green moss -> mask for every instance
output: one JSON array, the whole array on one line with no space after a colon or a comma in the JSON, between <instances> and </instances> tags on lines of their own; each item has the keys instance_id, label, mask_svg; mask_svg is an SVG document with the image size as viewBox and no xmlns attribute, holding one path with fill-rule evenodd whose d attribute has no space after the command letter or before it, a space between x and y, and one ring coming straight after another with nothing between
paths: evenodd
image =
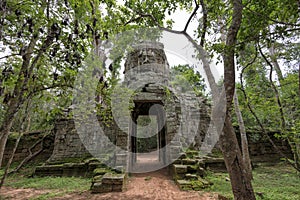
<instances>
[{"instance_id":1,"label":"green moss","mask_svg":"<svg viewBox=\"0 0 300 200\"><path fill-rule=\"evenodd\" d=\"M119 174L115 172L109 172L104 175L107 177L113 177L118 178L123 176L123 174Z\"/></svg>"},{"instance_id":2,"label":"green moss","mask_svg":"<svg viewBox=\"0 0 300 200\"><path fill-rule=\"evenodd\" d=\"M111 172L109 169L105 168L96 168L93 172L93 174L94 176L103 175L109 172Z\"/></svg>"},{"instance_id":3,"label":"green moss","mask_svg":"<svg viewBox=\"0 0 300 200\"><path fill-rule=\"evenodd\" d=\"M195 174L186 174L185 176L187 180L198 180L198 176Z\"/></svg>"},{"instance_id":4,"label":"green moss","mask_svg":"<svg viewBox=\"0 0 300 200\"><path fill-rule=\"evenodd\" d=\"M186 185L188 186L183 186L182 185L181 190L185 191L189 191L193 189L192 186Z\"/></svg>"},{"instance_id":5,"label":"green moss","mask_svg":"<svg viewBox=\"0 0 300 200\"><path fill-rule=\"evenodd\" d=\"M101 182L101 181L103 177L103 175L96 175L98 176L94 176L92 180L92 183Z\"/></svg>"},{"instance_id":6,"label":"green moss","mask_svg":"<svg viewBox=\"0 0 300 200\"><path fill-rule=\"evenodd\" d=\"M62 164L57 164L53 165L43 166L41 167L55 168L63 168L65 164L66 163Z\"/></svg>"},{"instance_id":7,"label":"green moss","mask_svg":"<svg viewBox=\"0 0 300 200\"><path fill-rule=\"evenodd\" d=\"M173 179L176 181L177 180L183 179L181 177L176 174L177 175L173 175Z\"/></svg>"},{"instance_id":8,"label":"green moss","mask_svg":"<svg viewBox=\"0 0 300 200\"><path fill-rule=\"evenodd\" d=\"M11 140L15 140L19 137L19 133L17 132L13 132L9 134L8 141Z\"/></svg>"},{"instance_id":9,"label":"green moss","mask_svg":"<svg viewBox=\"0 0 300 200\"><path fill-rule=\"evenodd\" d=\"M84 163L85 161L86 160L92 157L90 156L83 156L81 157L71 157L65 158L61 160L53 162L52 163L51 161L47 163L50 165L55 165L67 163Z\"/></svg>"},{"instance_id":10,"label":"green moss","mask_svg":"<svg viewBox=\"0 0 300 200\"><path fill-rule=\"evenodd\" d=\"M193 188L191 182L186 180L177 180L176 182L180 189L185 191L190 190L194 189Z\"/></svg>"},{"instance_id":11,"label":"green moss","mask_svg":"<svg viewBox=\"0 0 300 200\"><path fill-rule=\"evenodd\" d=\"M189 168L193 170L197 170L199 166L200 165L197 164L193 165L188 165L188 169Z\"/></svg>"},{"instance_id":12,"label":"green moss","mask_svg":"<svg viewBox=\"0 0 300 200\"><path fill-rule=\"evenodd\" d=\"M199 168L199 165L197 164L193 165L189 165L187 166L187 170L188 172L194 174L192 173L197 173Z\"/></svg>"},{"instance_id":13,"label":"green moss","mask_svg":"<svg viewBox=\"0 0 300 200\"><path fill-rule=\"evenodd\" d=\"M191 150L189 149L185 152L188 158L195 158L193 157L198 156L199 152L195 150Z\"/></svg>"},{"instance_id":14,"label":"green moss","mask_svg":"<svg viewBox=\"0 0 300 200\"><path fill-rule=\"evenodd\" d=\"M193 180L192 182L191 180L192 189L198 191L204 188L205 188L205 186L203 182L198 180Z\"/></svg>"},{"instance_id":15,"label":"green moss","mask_svg":"<svg viewBox=\"0 0 300 200\"><path fill-rule=\"evenodd\" d=\"M213 149L211 153L210 152L209 156L217 158L223 158L223 155L221 151L216 149Z\"/></svg>"},{"instance_id":16,"label":"green moss","mask_svg":"<svg viewBox=\"0 0 300 200\"><path fill-rule=\"evenodd\" d=\"M92 157L88 157L90 158L83 159L83 162L86 163L100 163L99 159Z\"/></svg>"}]
</instances>

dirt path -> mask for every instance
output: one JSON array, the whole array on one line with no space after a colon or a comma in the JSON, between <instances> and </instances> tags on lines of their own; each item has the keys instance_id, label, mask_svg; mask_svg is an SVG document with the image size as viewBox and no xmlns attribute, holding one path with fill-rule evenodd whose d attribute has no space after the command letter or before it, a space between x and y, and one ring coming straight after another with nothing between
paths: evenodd
<instances>
[{"instance_id":1,"label":"dirt path","mask_svg":"<svg viewBox=\"0 0 300 200\"><path fill-rule=\"evenodd\" d=\"M126 186L126 191L119 193L96 194L92 194L88 191L80 193L74 193L68 194L62 197L57 197L53 199L60 200L70 199L75 200L137 200L215 200L216 196L209 193L190 191L180 191L168 175L168 171L164 169L159 171L142 174L134 174L130 177L128 179ZM24 200L34 196L38 196L39 194L48 193L49 191L42 190L26 189L13 189L4 187L2 193L3 196L9 196L13 199L19 200L20 199Z\"/></svg>"},{"instance_id":2,"label":"dirt path","mask_svg":"<svg viewBox=\"0 0 300 200\"><path fill-rule=\"evenodd\" d=\"M25 189L23 188L19 189L8 187L2 187L0 190L0 200L2 200L3 197L6 200L6 199L17 200L27 200L31 198L36 197L43 194L46 194L54 192L54 190L43 190L31 189L29 188Z\"/></svg>"}]
</instances>

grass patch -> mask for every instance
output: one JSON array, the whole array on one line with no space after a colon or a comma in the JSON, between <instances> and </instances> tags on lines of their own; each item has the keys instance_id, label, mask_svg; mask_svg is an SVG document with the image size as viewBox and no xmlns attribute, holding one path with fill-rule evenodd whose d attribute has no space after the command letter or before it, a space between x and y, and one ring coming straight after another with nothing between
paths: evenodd
<instances>
[{"instance_id":1,"label":"grass patch","mask_svg":"<svg viewBox=\"0 0 300 200\"><path fill-rule=\"evenodd\" d=\"M24 188L45 189L62 189L68 191L83 191L88 190L91 184L91 179L74 177L44 177L28 178L24 177L16 179L15 175L14 177L9 177L7 180L5 185L10 187L19 188Z\"/></svg>"},{"instance_id":2,"label":"grass patch","mask_svg":"<svg viewBox=\"0 0 300 200\"><path fill-rule=\"evenodd\" d=\"M300 194L299 190L300 186L300 179L299 175L297 175L295 170L291 167L283 163L272 166L262 165L257 168L253 170L254 179L252 183L255 191L257 200L300 200ZM208 173L207 179L215 184L205 191L216 192L228 198L233 199L233 195L231 191L231 186L229 181L227 181L229 177L227 173Z\"/></svg>"},{"instance_id":3,"label":"grass patch","mask_svg":"<svg viewBox=\"0 0 300 200\"><path fill-rule=\"evenodd\" d=\"M219 193L220 194L226 197L231 199L233 198L233 194L232 194L230 182L228 181L229 177L230 176L226 173L213 173L209 172L208 174L207 172L207 177L204 179L206 179L214 184L210 187L206 189L206 191Z\"/></svg>"},{"instance_id":4,"label":"grass patch","mask_svg":"<svg viewBox=\"0 0 300 200\"><path fill-rule=\"evenodd\" d=\"M22 169L19 173L13 174L7 177L4 186L16 188L29 188L41 190L49 190L49 192L30 198L30 200L42 200L53 199L51 198L62 196L69 193L76 192L81 192L89 190L91 185L91 178L69 177L31 177L34 167L33 165L27 166ZM2 175L4 170L2 168L0 171L0 175ZM0 200L4 199L0 194Z\"/></svg>"},{"instance_id":5,"label":"grass patch","mask_svg":"<svg viewBox=\"0 0 300 200\"><path fill-rule=\"evenodd\" d=\"M256 193L262 193L262 197L257 195L257 199L272 200L276 199L285 200L300 200L300 194L299 190L300 186L300 179L299 175L297 175L295 170L290 166L283 164L279 164L275 166L262 166L254 170L254 178L253 182L254 188Z\"/></svg>"},{"instance_id":6,"label":"grass patch","mask_svg":"<svg viewBox=\"0 0 300 200\"><path fill-rule=\"evenodd\" d=\"M89 190L91 185L91 179L86 178L72 177L43 177L27 178L26 176L17 178L17 176L10 176L6 181L5 186L7 186L15 188L29 188L43 190L51 190L50 192L43 194L41 194L32 198L29 199L32 200L44 200L51 199L55 197L63 196L69 193L76 192L81 192Z\"/></svg>"}]
</instances>

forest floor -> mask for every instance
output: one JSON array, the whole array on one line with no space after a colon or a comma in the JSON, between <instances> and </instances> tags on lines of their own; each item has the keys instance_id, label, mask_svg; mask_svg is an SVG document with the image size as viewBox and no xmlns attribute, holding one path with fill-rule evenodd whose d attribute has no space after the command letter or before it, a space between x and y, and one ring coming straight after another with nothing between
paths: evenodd
<instances>
[{"instance_id":1,"label":"forest floor","mask_svg":"<svg viewBox=\"0 0 300 200\"><path fill-rule=\"evenodd\" d=\"M138 200L180 200L178 199L200 200L233 199L228 173L207 172L206 179L214 184L210 187L199 192L193 191L181 191L174 182L166 169L142 174L132 174L128 177L125 191L121 193L90 194L91 178L69 177L31 177L34 167L30 166L23 169L21 173L13 174L8 177L4 186L0 191L0 200L62 200L68 199L81 200L125 200L129 199ZM300 185L300 176L292 167L283 162L275 164L260 164L256 165L253 171L254 179L252 183L256 194L257 200L300 200L300 195L299 191ZM3 171L4 170L0 170L0 178Z\"/></svg>"},{"instance_id":2,"label":"forest floor","mask_svg":"<svg viewBox=\"0 0 300 200\"><path fill-rule=\"evenodd\" d=\"M46 198L49 199L62 200L66 199L79 200L83 200L87 199L92 200L134 200L132 199L141 200L208 200L213 200L217 199L217 194L205 192L187 191L182 191L176 186L174 182L168 174L167 169L163 169L158 171L140 174L133 174L129 177L127 182L125 191L120 193L116 192L112 193L100 194L91 194L90 191L85 191L68 193L63 195L58 195L56 198L54 194L52 198ZM42 196L46 197L48 195L58 193L61 191L57 190L41 189L21 188L17 189L10 187L3 187L0 193L2 197L1 199L14 199L18 200L39 199L43 199Z\"/></svg>"}]
</instances>

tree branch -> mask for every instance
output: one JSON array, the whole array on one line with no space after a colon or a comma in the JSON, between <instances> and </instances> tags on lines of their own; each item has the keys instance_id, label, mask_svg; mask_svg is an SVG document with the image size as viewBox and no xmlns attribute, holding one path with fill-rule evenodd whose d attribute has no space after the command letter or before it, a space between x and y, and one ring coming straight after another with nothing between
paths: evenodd
<instances>
[{"instance_id":1,"label":"tree branch","mask_svg":"<svg viewBox=\"0 0 300 200\"><path fill-rule=\"evenodd\" d=\"M288 26L292 26L299 27L300 25L300 24L296 24L285 22L279 21L271 18L267 15L262 14L262 13L251 10L249 7L245 6L245 8L244 6L245 10L247 10L255 14L256 15L257 15L265 19L267 19L278 24L286 25Z\"/></svg>"},{"instance_id":2,"label":"tree branch","mask_svg":"<svg viewBox=\"0 0 300 200\"><path fill-rule=\"evenodd\" d=\"M194 9L187 22L186 23L185 27L184 28L183 32L186 32L189 25L192 19L196 14L196 13L199 8L199 3L198 5L197 0L194 1L196 5Z\"/></svg>"},{"instance_id":3,"label":"tree branch","mask_svg":"<svg viewBox=\"0 0 300 200\"><path fill-rule=\"evenodd\" d=\"M261 47L259 45L259 51L265 61L270 67L269 81L270 81L273 91L274 90L278 106L279 106L279 108L281 119L281 127L282 131L285 131L285 118L284 116L282 104L279 96L279 93L272 79L273 71L273 66L270 62L266 57L262 51Z\"/></svg>"},{"instance_id":4,"label":"tree branch","mask_svg":"<svg viewBox=\"0 0 300 200\"><path fill-rule=\"evenodd\" d=\"M53 42L57 34L59 34L60 30L59 26L55 23L53 23L47 36L38 52L37 56L34 58L29 69L29 74L31 79L32 77L32 72L33 70L40 58L43 54L50 46Z\"/></svg>"},{"instance_id":5,"label":"tree branch","mask_svg":"<svg viewBox=\"0 0 300 200\"><path fill-rule=\"evenodd\" d=\"M240 79L241 87L243 86L243 79L242 79L245 68L246 69L253 64L256 60L258 56L257 46L255 44L255 50L256 48L255 53L255 55L253 59L248 63L247 63L245 67L243 67L240 75Z\"/></svg>"},{"instance_id":6,"label":"tree branch","mask_svg":"<svg viewBox=\"0 0 300 200\"><path fill-rule=\"evenodd\" d=\"M204 47L205 37L205 36L207 29L207 21L208 23L207 19L208 15L205 3L204 4L204 0L200 0L201 8L202 6L203 18L203 28L200 39L200 44L203 48Z\"/></svg>"},{"instance_id":7,"label":"tree branch","mask_svg":"<svg viewBox=\"0 0 300 200\"><path fill-rule=\"evenodd\" d=\"M40 133L45 132L51 131L53 129L43 129L39 130L27 131L23 132L23 135L32 134Z\"/></svg>"},{"instance_id":8,"label":"tree branch","mask_svg":"<svg viewBox=\"0 0 300 200\"><path fill-rule=\"evenodd\" d=\"M32 96L37 93L43 91L50 89L52 89L60 87L66 87L73 88L73 86L68 84L53 84L53 85L46 87L38 88L30 92L27 97L28 99L31 95Z\"/></svg>"},{"instance_id":9,"label":"tree branch","mask_svg":"<svg viewBox=\"0 0 300 200\"><path fill-rule=\"evenodd\" d=\"M125 23L125 25L129 25L128 24L136 21L142 18L150 18L155 24L159 29L173 33L178 34L184 34L184 31L178 31L166 28L160 25L152 14L139 14L139 16L130 20L129 21Z\"/></svg>"},{"instance_id":10,"label":"tree branch","mask_svg":"<svg viewBox=\"0 0 300 200\"><path fill-rule=\"evenodd\" d=\"M0 60L3 59L4 59L15 56L20 56L20 54L18 53L14 54L12 54L1 57L0 56Z\"/></svg>"},{"instance_id":11,"label":"tree branch","mask_svg":"<svg viewBox=\"0 0 300 200\"><path fill-rule=\"evenodd\" d=\"M11 174L19 171L21 168L23 166L35 157L39 155L44 149L44 140L52 133L50 132L46 134L41 138L41 139L36 142L29 148L28 149L29 154L26 158L22 160L20 164L13 170L8 173L9 174ZM32 150L38 145L40 144L40 149L36 151L33 154Z\"/></svg>"},{"instance_id":12,"label":"tree branch","mask_svg":"<svg viewBox=\"0 0 300 200\"><path fill-rule=\"evenodd\" d=\"M264 35L251 35L244 40L239 42L238 44L237 42L237 46L239 44L247 43L253 41L258 41L262 39L264 39L269 36L277 35L282 33L282 31L275 31L273 32L267 33ZM300 31L300 28L290 28L292 29L288 29L284 30L288 33L291 32L295 32Z\"/></svg>"}]
</instances>

